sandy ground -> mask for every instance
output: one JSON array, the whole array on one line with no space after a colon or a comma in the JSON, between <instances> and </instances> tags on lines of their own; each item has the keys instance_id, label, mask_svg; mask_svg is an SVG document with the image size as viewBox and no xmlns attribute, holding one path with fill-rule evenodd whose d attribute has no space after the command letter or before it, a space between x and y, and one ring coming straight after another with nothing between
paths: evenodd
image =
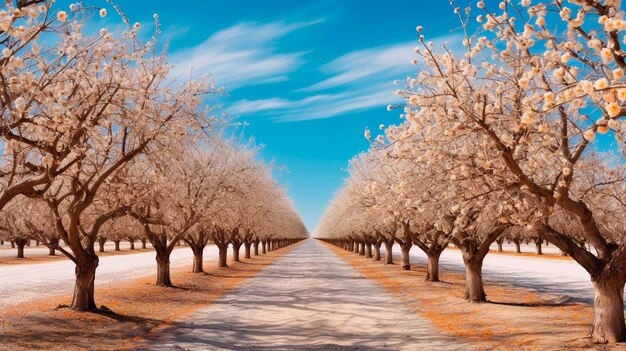
<instances>
[{"instance_id":1,"label":"sandy ground","mask_svg":"<svg viewBox=\"0 0 626 351\"><path fill-rule=\"evenodd\" d=\"M592 307L585 303L562 300L555 296L509 285L486 283L485 289L489 303L469 303L464 298L464 274L443 270L442 282L433 283L424 280L426 269L422 264L413 264L410 271L400 270L398 256L394 265L387 265L327 244L329 248L348 264L395 296L416 313L427 318L438 331L450 334L471 342L480 350L626 350L626 344L614 345L590 345L588 337L593 314ZM550 265L555 261L546 260Z\"/></svg>"},{"instance_id":2,"label":"sandy ground","mask_svg":"<svg viewBox=\"0 0 626 351\"><path fill-rule=\"evenodd\" d=\"M594 290L588 274L581 266L571 259L553 259L535 256L489 253L484 260L483 271L483 279L487 282L496 283L500 285L522 288L540 293L548 294L573 301L593 304ZM445 278L446 271L458 273L464 273L464 267L460 250L448 249L442 253L440 260L440 274ZM415 245L411 250L411 262L426 266L427 260L426 255ZM396 245L394 249L394 254L400 254L400 247ZM380 250L384 255L384 246Z\"/></svg>"},{"instance_id":3,"label":"sandy ground","mask_svg":"<svg viewBox=\"0 0 626 351\"><path fill-rule=\"evenodd\" d=\"M207 308L197 310L175 329L145 348L149 350L384 350L414 350L425 349L448 350L468 350L473 348L469 344L435 331L428 321L404 307L399 300L346 264L320 242L310 239L266 268L263 272L247 281L245 285L217 300Z\"/></svg>"},{"instance_id":4,"label":"sandy ground","mask_svg":"<svg viewBox=\"0 0 626 351\"><path fill-rule=\"evenodd\" d=\"M43 258L54 260L63 259L67 259L61 252L57 251L55 257L49 255L49 249L43 245L35 246L35 242L33 241L31 246L24 247L25 259L16 259L17 252L17 248L11 248L9 244L5 242L5 245L0 245L0 265L9 263L10 264L22 262L27 263L33 259L39 259L36 261L40 261ZM105 254L116 253L134 253L130 249L130 242L120 242L120 249L123 251L114 252L114 243L109 241L105 245ZM141 242L135 242L135 249L141 249ZM151 245L147 242L147 248L152 249ZM96 251L98 247L96 243Z\"/></svg>"},{"instance_id":5,"label":"sandy ground","mask_svg":"<svg viewBox=\"0 0 626 351\"><path fill-rule=\"evenodd\" d=\"M154 340L159 334L176 327L190 313L209 304L216 299L244 283L250 278L256 275L272 262L297 246L295 245L238 262L229 262L229 268L217 268L217 259L205 259L204 263L205 273L190 273L190 267L172 269L172 280L175 287L165 287L155 286L153 276L110 282L95 289L95 298L98 306L105 306L111 310L97 313L76 312L65 308L56 308L59 302L69 303L71 299L70 293L53 299L43 298L32 300L0 310L0 351L11 350L53 350L66 351L91 350L95 351L114 350L136 350L139 345L145 345L145 340Z\"/></svg>"},{"instance_id":6,"label":"sandy ground","mask_svg":"<svg viewBox=\"0 0 626 351\"><path fill-rule=\"evenodd\" d=\"M36 264L14 265L0 266L0 310L12 305L19 304L30 300L72 293L75 279L74 270L74 263L68 260ZM156 274L155 252L144 252L135 254L101 257L96 274L96 287L113 282L120 282L134 279L138 277ZM171 265L173 269L180 267L191 267L193 258L191 249L187 247L181 247L174 250L171 255ZM218 257L217 247L211 245L206 247L204 256L208 259Z\"/></svg>"}]
</instances>

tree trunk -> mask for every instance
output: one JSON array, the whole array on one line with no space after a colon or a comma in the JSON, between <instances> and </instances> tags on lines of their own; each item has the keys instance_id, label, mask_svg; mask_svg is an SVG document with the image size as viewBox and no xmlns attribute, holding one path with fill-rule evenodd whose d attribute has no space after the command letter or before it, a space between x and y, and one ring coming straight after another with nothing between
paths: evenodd
<instances>
[{"instance_id":1,"label":"tree trunk","mask_svg":"<svg viewBox=\"0 0 626 351\"><path fill-rule=\"evenodd\" d=\"M251 258L251 250L252 242L247 242L244 244L245 250L244 258L248 259Z\"/></svg>"},{"instance_id":2,"label":"tree trunk","mask_svg":"<svg viewBox=\"0 0 626 351\"><path fill-rule=\"evenodd\" d=\"M200 273L204 272L203 269L203 254L204 246L199 246L201 247L195 247L197 248L192 247L193 255L194 253L193 267L192 272L195 273Z\"/></svg>"},{"instance_id":3,"label":"tree trunk","mask_svg":"<svg viewBox=\"0 0 626 351\"><path fill-rule=\"evenodd\" d=\"M624 281L620 279L615 279L611 274L607 277L600 277L593 282L595 290L594 309L594 318L591 336L591 341L595 343L614 343L626 341L626 327L624 317Z\"/></svg>"},{"instance_id":4,"label":"tree trunk","mask_svg":"<svg viewBox=\"0 0 626 351\"><path fill-rule=\"evenodd\" d=\"M254 244L254 255L257 256L259 255L259 246L260 242L259 241L255 241Z\"/></svg>"},{"instance_id":5,"label":"tree trunk","mask_svg":"<svg viewBox=\"0 0 626 351\"><path fill-rule=\"evenodd\" d=\"M360 242L359 245L359 255L364 256L365 254L365 242Z\"/></svg>"},{"instance_id":6,"label":"tree trunk","mask_svg":"<svg viewBox=\"0 0 626 351\"><path fill-rule=\"evenodd\" d=\"M218 267L228 267L227 262L227 250L228 246L226 245L218 247L219 251Z\"/></svg>"},{"instance_id":7,"label":"tree trunk","mask_svg":"<svg viewBox=\"0 0 626 351\"><path fill-rule=\"evenodd\" d=\"M157 262L157 278L156 285L163 286L172 286L170 275L170 265L169 254L161 250L157 250L156 260Z\"/></svg>"},{"instance_id":8,"label":"tree trunk","mask_svg":"<svg viewBox=\"0 0 626 351\"><path fill-rule=\"evenodd\" d=\"M381 256L380 251L381 243L378 242L373 244L374 249L374 253L373 258L375 261L379 261L381 260Z\"/></svg>"},{"instance_id":9,"label":"tree trunk","mask_svg":"<svg viewBox=\"0 0 626 351\"><path fill-rule=\"evenodd\" d=\"M366 242L365 245L365 254L366 258L372 258L372 246L370 242Z\"/></svg>"},{"instance_id":10,"label":"tree trunk","mask_svg":"<svg viewBox=\"0 0 626 351\"><path fill-rule=\"evenodd\" d=\"M484 291L482 276L482 260L475 260L465 261L464 259L466 273L465 277L466 283L466 288L465 297L468 301L473 302L486 302L486 295Z\"/></svg>"},{"instance_id":11,"label":"tree trunk","mask_svg":"<svg viewBox=\"0 0 626 351\"><path fill-rule=\"evenodd\" d=\"M267 250L266 249L266 244L267 244L265 240L263 240L262 243L262 254L266 254Z\"/></svg>"},{"instance_id":12,"label":"tree trunk","mask_svg":"<svg viewBox=\"0 0 626 351\"><path fill-rule=\"evenodd\" d=\"M503 240L499 239L495 242L497 242L497 251L499 252L503 252Z\"/></svg>"},{"instance_id":13,"label":"tree trunk","mask_svg":"<svg viewBox=\"0 0 626 351\"><path fill-rule=\"evenodd\" d=\"M56 251L55 248L51 247L49 247L49 256L54 256L56 255Z\"/></svg>"},{"instance_id":14,"label":"tree trunk","mask_svg":"<svg viewBox=\"0 0 626 351\"><path fill-rule=\"evenodd\" d=\"M242 245L234 245L233 243L232 248L232 253L233 261L236 262L240 262L239 254L240 246Z\"/></svg>"},{"instance_id":15,"label":"tree trunk","mask_svg":"<svg viewBox=\"0 0 626 351\"><path fill-rule=\"evenodd\" d=\"M513 240L513 241L515 245L515 253L521 253L520 241L518 240Z\"/></svg>"},{"instance_id":16,"label":"tree trunk","mask_svg":"<svg viewBox=\"0 0 626 351\"><path fill-rule=\"evenodd\" d=\"M355 241L354 240L353 248L353 252L358 254L359 252L359 246L360 246L359 242Z\"/></svg>"},{"instance_id":17,"label":"tree trunk","mask_svg":"<svg viewBox=\"0 0 626 351\"><path fill-rule=\"evenodd\" d=\"M427 275L426 279L427 281L436 282L440 281L439 278L439 261L442 250L438 252L432 253L428 253Z\"/></svg>"},{"instance_id":18,"label":"tree trunk","mask_svg":"<svg viewBox=\"0 0 626 351\"><path fill-rule=\"evenodd\" d=\"M135 250L135 244L134 240L128 242L130 242L130 250Z\"/></svg>"},{"instance_id":19,"label":"tree trunk","mask_svg":"<svg viewBox=\"0 0 626 351\"><path fill-rule=\"evenodd\" d=\"M105 242L107 241L100 241L98 242L99 246L99 252L105 252Z\"/></svg>"},{"instance_id":20,"label":"tree trunk","mask_svg":"<svg viewBox=\"0 0 626 351\"><path fill-rule=\"evenodd\" d=\"M24 258L24 248L26 244L26 240L21 239L17 239L16 241L17 249L17 258Z\"/></svg>"},{"instance_id":21,"label":"tree trunk","mask_svg":"<svg viewBox=\"0 0 626 351\"><path fill-rule=\"evenodd\" d=\"M99 260L97 256L87 254L87 259L84 261L77 261L75 268L75 276L76 276L74 293L72 302L70 306L70 309L82 311L89 311L97 309L95 302L94 295L94 289L95 275Z\"/></svg>"},{"instance_id":22,"label":"tree trunk","mask_svg":"<svg viewBox=\"0 0 626 351\"><path fill-rule=\"evenodd\" d=\"M403 245L401 245L401 259L402 257L401 264L401 268L404 270L410 270L410 257L409 255L412 244L409 240Z\"/></svg>"},{"instance_id":23,"label":"tree trunk","mask_svg":"<svg viewBox=\"0 0 626 351\"><path fill-rule=\"evenodd\" d=\"M115 246L115 251L120 251L120 242L119 240L115 240L114 242Z\"/></svg>"},{"instance_id":24,"label":"tree trunk","mask_svg":"<svg viewBox=\"0 0 626 351\"><path fill-rule=\"evenodd\" d=\"M15 243L12 239L11 242L11 248L15 248Z\"/></svg>"},{"instance_id":25,"label":"tree trunk","mask_svg":"<svg viewBox=\"0 0 626 351\"><path fill-rule=\"evenodd\" d=\"M146 239L142 239L141 241L142 245L142 249L146 249Z\"/></svg>"},{"instance_id":26,"label":"tree trunk","mask_svg":"<svg viewBox=\"0 0 626 351\"><path fill-rule=\"evenodd\" d=\"M393 264L393 240L386 240L384 243L386 252L385 255L385 264Z\"/></svg>"},{"instance_id":27,"label":"tree trunk","mask_svg":"<svg viewBox=\"0 0 626 351\"><path fill-rule=\"evenodd\" d=\"M536 254L538 255L542 255L542 241L538 240L540 241L535 241L536 250Z\"/></svg>"}]
</instances>

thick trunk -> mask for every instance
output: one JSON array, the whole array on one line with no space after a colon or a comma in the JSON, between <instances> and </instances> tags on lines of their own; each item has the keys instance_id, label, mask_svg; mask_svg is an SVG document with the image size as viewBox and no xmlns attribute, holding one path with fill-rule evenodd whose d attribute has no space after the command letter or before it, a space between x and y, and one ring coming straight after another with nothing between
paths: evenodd
<instances>
[{"instance_id":1,"label":"thick trunk","mask_svg":"<svg viewBox=\"0 0 626 351\"><path fill-rule=\"evenodd\" d=\"M203 254L204 246L192 249L194 254L193 267L192 272L195 273L202 273L203 271Z\"/></svg>"},{"instance_id":2,"label":"thick trunk","mask_svg":"<svg viewBox=\"0 0 626 351\"><path fill-rule=\"evenodd\" d=\"M365 254L365 244L364 242L360 242L359 245L359 255L364 256Z\"/></svg>"},{"instance_id":3,"label":"thick trunk","mask_svg":"<svg viewBox=\"0 0 626 351\"><path fill-rule=\"evenodd\" d=\"M51 247L49 249L49 256L54 256L56 255L56 251L55 248Z\"/></svg>"},{"instance_id":4,"label":"thick trunk","mask_svg":"<svg viewBox=\"0 0 626 351\"><path fill-rule=\"evenodd\" d=\"M130 250L135 250L135 242L133 241L129 241L130 243Z\"/></svg>"},{"instance_id":5,"label":"thick trunk","mask_svg":"<svg viewBox=\"0 0 626 351\"><path fill-rule=\"evenodd\" d=\"M26 244L26 240L18 239L17 241L16 239L17 251L17 258L24 258L24 248Z\"/></svg>"},{"instance_id":6,"label":"thick trunk","mask_svg":"<svg viewBox=\"0 0 626 351\"><path fill-rule=\"evenodd\" d=\"M146 249L146 239L142 239L141 241L142 245L142 249Z\"/></svg>"},{"instance_id":7,"label":"thick trunk","mask_svg":"<svg viewBox=\"0 0 626 351\"><path fill-rule=\"evenodd\" d=\"M381 260L381 256L380 251L381 243L376 243L372 246L374 246L374 253L373 258L375 261L379 261Z\"/></svg>"},{"instance_id":8,"label":"thick trunk","mask_svg":"<svg viewBox=\"0 0 626 351\"><path fill-rule=\"evenodd\" d=\"M466 273L465 277L466 283L466 288L465 297L468 301L473 302L486 302L486 295L484 291L482 276L482 260L471 260L469 261L465 261L465 267Z\"/></svg>"},{"instance_id":9,"label":"thick trunk","mask_svg":"<svg viewBox=\"0 0 626 351\"><path fill-rule=\"evenodd\" d=\"M365 256L368 258L372 258L372 246L370 242L366 242L368 243L365 243Z\"/></svg>"},{"instance_id":10,"label":"thick trunk","mask_svg":"<svg viewBox=\"0 0 626 351\"><path fill-rule=\"evenodd\" d=\"M434 282L438 282L439 280L439 261L441 253L441 250L440 252L432 253L428 253L427 275L426 280L429 281Z\"/></svg>"},{"instance_id":11,"label":"thick trunk","mask_svg":"<svg viewBox=\"0 0 626 351\"><path fill-rule=\"evenodd\" d=\"M391 240L384 242L386 252L385 253L385 264L393 264L393 241Z\"/></svg>"},{"instance_id":12,"label":"thick trunk","mask_svg":"<svg viewBox=\"0 0 626 351\"><path fill-rule=\"evenodd\" d=\"M503 252L503 240L497 240L497 251L499 252Z\"/></svg>"},{"instance_id":13,"label":"thick trunk","mask_svg":"<svg viewBox=\"0 0 626 351\"><path fill-rule=\"evenodd\" d=\"M262 254L266 254L267 250L266 245L267 247L267 244L265 240L263 241L262 242Z\"/></svg>"},{"instance_id":14,"label":"thick trunk","mask_svg":"<svg viewBox=\"0 0 626 351\"><path fill-rule=\"evenodd\" d=\"M172 286L170 275L170 265L169 254L166 252L157 252L157 259L156 257L157 265L157 278L156 285L163 286Z\"/></svg>"},{"instance_id":15,"label":"thick trunk","mask_svg":"<svg viewBox=\"0 0 626 351\"><path fill-rule=\"evenodd\" d=\"M408 242L401 246L401 268L404 270L410 270L410 255L409 257L411 246L412 248L412 242Z\"/></svg>"},{"instance_id":16,"label":"thick trunk","mask_svg":"<svg viewBox=\"0 0 626 351\"><path fill-rule=\"evenodd\" d=\"M259 246L260 242L256 241L254 243L254 255L257 256L259 255Z\"/></svg>"},{"instance_id":17,"label":"thick trunk","mask_svg":"<svg viewBox=\"0 0 626 351\"><path fill-rule=\"evenodd\" d=\"M358 254L359 252L360 243L355 241L353 245L353 252Z\"/></svg>"},{"instance_id":18,"label":"thick trunk","mask_svg":"<svg viewBox=\"0 0 626 351\"><path fill-rule=\"evenodd\" d=\"M96 269L98 265L98 257L94 255L95 256L88 255L86 260L77 262L75 269L75 276L76 276L74 293L72 302L70 306L70 309L82 311L88 311L97 309L95 302L94 295L94 286Z\"/></svg>"},{"instance_id":19,"label":"thick trunk","mask_svg":"<svg viewBox=\"0 0 626 351\"><path fill-rule=\"evenodd\" d=\"M248 258L247 259L251 258L251 249L252 243L250 242L248 242L244 244L245 250L244 258Z\"/></svg>"},{"instance_id":20,"label":"thick trunk","mask_svg":"<svg viewBox=\"0 0 626 351\"><path fill-rule=\"evenodd\" d=\"M242 245L233 245L232 248L232 257L234 262L240 262L239 254L240 246Z\"/></svg>"},{"instance_id":21,"label":"thick trunk","mask_svg":"<svg viewBox=\"0 0 626 351\"><path fill-rule=\"evenodd\" d=\"M120 242L121 241L117 240L115 242L114 240L115 247L115 251L120 251Z\"/></svg>"},{"instance_id":22,"label":"thick trunk","mask_svg":"<svg viewBox=\"0 0 626 351\"><path fill-rule=\"evenodd\" d=\"M228 267L227 262L227 245L222 246L218 247L219 250L218 267Z\"/></svg>"},{"instance_id":23,"label":"thick trunk","mask_svg":"<svg viewBox=\"0 0 626 351\"><path fill-rule=\"evenodd\" d=\"M595 293L594 306L594 318L591 336L591 341L595 343L613 343L626 341L626 328L624 320L624 302L623 298L624 292L624 281L620 279L616 279L610 275L606 277L597 278L594 282Z\"/></svg>"},{"instance_id":24,"label":"thick trunk","mask_svg":"<svg viewBox=\"0 0 626 351\"><path fill-rule=\"evenodd\" d=\"M99 252L105 252L105 241L100 241L98 242L99 246Z\"/></svg>"},{"instance_id":25,"label":"thick trunk","mask_svg":"<svg viewBox=\"0 0 626 351\"><path fill-rule=\"evenodd\" d=\"M521 253L521 249L520 242L519 240L514 240L515 248L515 253Z\"/></svg>"}]
</instances>

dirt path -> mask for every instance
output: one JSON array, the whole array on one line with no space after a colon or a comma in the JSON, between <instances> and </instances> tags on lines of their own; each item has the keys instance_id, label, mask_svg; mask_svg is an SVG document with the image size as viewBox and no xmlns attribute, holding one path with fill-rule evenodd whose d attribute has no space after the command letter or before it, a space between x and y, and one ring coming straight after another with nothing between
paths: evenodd
<instances>
[{"instance_id":1,"label":"dirt path","mask_svg":"<svg viewBox=\"0 0 626 351\"><path fill-rule=\"evenodd\" d=\"M460 349L467 350L472 347L455 339L436 332L426 320L402 306L397 299L347 265L331 251L315 240L310 239L265 269L261 274L248 280L244 286L217 300L213 304L190 315L184 323L179 323L174 330L146 348L150 350L265 350L411 350L424 349L453 350Z\"/></svg>"}]
</instances>

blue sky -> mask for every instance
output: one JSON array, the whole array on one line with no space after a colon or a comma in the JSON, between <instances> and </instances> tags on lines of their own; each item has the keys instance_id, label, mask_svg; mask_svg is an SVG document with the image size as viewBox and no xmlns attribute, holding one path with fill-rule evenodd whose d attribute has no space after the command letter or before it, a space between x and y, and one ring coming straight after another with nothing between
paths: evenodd
<instances>
[{"instance_id":1,"label":"blue sky","mask_svg":"<svg viewBox=\"0 0 626 351\"><path fill-rule=\"evenodd\" d=\"M212 74L220 87L224 87L228 93L220 99L224 111L250 124L246 130L263 148L262 157L286 168L276 175L285 186L309 229L313 229L327 204L346 176L347 161L369 146L362 133L366 127L374 130L381 124L398 123L397 112L386 112L386 106L394 101L394 79L402 80L417 70L410 64L417 41L415 27L422 24L428 37L446 37L457 24L447 0L421 1L374 0L310 1L277 0L259 1L254 0L202 1L181 2L166 0L117 1L132 22L141 22L146 35L151 34L152 15L158 12L164 37L170 41L170 61L175 64L177 74ZM116 18L104 0L92 2L109 10L109 18L102 20L104 27Z\"/></svg>"}]
</instances>

